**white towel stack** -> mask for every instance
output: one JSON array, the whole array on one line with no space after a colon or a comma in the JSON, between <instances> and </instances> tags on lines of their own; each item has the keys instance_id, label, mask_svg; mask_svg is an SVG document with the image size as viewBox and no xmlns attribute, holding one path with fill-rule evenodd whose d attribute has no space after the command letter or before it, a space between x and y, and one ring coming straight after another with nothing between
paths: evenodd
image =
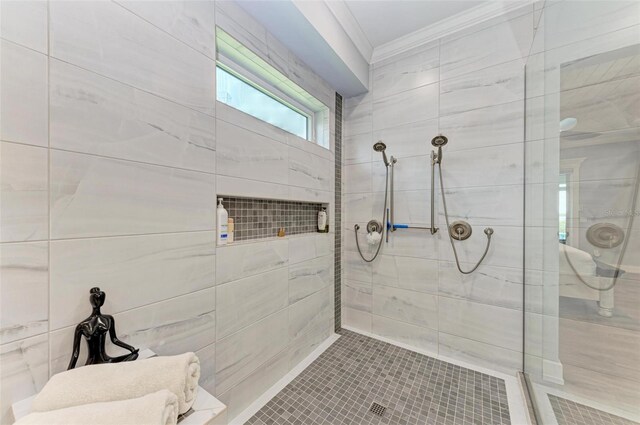
<instances>
[{"instance_id":1,"label":"white towel stack","mask_svg":"<svg viewBox=\"0 0 640 425\"><path fill-rule=\"evenodd\" d=\"M200 361L194 353L186 353L178 356L156 357L137 361L86 366L57 374L52 377L35 399L32 406L33 413L18 421L15 425L56 424L57 418L65 418L67 424L76 423L102 425L119 425L127 423L161 425L176 424L177 415L187 412L194 403L200 375ZM131 414L131 420L127 422L123 419L127 414ZM170 414L175 404L176 415ZM92 413L92 409L96 409L96 414ZM104 415L97 413L104 411Z\"/></svg>"},{"instance_id":2,"label":"white towel stack","mask_svg":"<svg viewBox=\"0 0 640 425\"><path fill-rule=\"evenodd\" d=\"M86 404L43 412L34 412L24 417L13 425L138 425L142 424L165 425L176 425L178 414L178 401L176 395L166 389L134 399Z\"/></svg>"}]
</instances>

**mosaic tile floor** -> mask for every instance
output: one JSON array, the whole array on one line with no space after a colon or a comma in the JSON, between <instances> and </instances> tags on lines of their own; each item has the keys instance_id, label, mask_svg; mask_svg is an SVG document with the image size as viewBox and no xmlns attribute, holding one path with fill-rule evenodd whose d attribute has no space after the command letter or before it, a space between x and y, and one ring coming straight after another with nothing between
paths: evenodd
<instances>
[{"instance_id":1,"label":"mosaic tile floor","mask_svg":"<svg viewBox=\"0 0 640 425\"><path fill-rule=\"evenodd\" d=\"M451 364L355 333L343 330L339 339L246 423L255 425L290 424L300 425L321 424L407 424L511 424L504 380ZM381 417L371 412L370 408L374 402L386 407Z\"/></svg>"},{"instance_id":2,"label":"mosaic tile floor","mask_svg":"<svg viewBox=\"0 0 640 425\"><path fill-rule=\"evenodd\" d=\"M563 398L548 394L548 396L554 411L558 425L640 425L636 422L598 410L594 408L568 400Z\"/></svg>"}]
</instances>

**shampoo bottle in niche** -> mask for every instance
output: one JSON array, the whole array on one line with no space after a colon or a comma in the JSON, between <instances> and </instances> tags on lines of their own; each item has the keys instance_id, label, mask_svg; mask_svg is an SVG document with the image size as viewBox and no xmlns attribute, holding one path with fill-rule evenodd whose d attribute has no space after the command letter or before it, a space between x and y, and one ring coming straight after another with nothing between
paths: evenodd
<instances>
[{"instance_id":1,"label":"shampoo bottle in niche","mask_svg":"<svg viewBox=\"0 0 640 425\"><path fill-rule=\"evenodd\" d=\"M317 224L318 232L325 232L327 224L327 217L326 208L323 207L321 211L318 212L318 222Z\"/></svg>"},{"instance_id":2,"label":"shampoo bottle in niche","mask_svg":"<svg viewBox=\"0 0 640 425\"><path fill-rule=\"evenodd\" d=\"M223 198L218 198L217 215L217 245L226 245L228 241L228 214L223 205L222 204Z\"/></svg>"},{"instance_id":3,"label":"shampoo bottle in niche","mask_svg":"<svg viewBox=\"0 0 640 425\"><path fill-rule=\"evenodd\" d=\"M229 243L229 244L234 242L234 232L235 228L234 223L234 219L229 217L228 222L227 235L227 243Z\"/></svg>"}]
</instances>

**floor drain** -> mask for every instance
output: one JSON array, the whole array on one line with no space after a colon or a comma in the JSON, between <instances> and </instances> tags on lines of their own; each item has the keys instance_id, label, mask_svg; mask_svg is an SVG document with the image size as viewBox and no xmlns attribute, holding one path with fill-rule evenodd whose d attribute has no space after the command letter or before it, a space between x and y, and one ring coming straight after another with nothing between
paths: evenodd
<instances>
[{"instance_id":1,"label":"floor drain","mask_svg":"<svg viewBox=\"0 0 640 425\"><path fill-rule=\"evenodd\" d=\"M370 412L371 412L379 416L383 416L384 413L386 409L386 407L379 404L375 402L373 402L370 408Z\"/></svg>"}]
</instances>

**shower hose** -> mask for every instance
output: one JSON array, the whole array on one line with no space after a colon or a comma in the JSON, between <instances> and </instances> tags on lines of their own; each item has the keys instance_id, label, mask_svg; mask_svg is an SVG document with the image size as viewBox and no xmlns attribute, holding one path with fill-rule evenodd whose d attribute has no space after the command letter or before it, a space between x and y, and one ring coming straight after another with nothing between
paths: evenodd
<instances>
[{"instance_id":1,"label":"shower hose","mask_svg":"<svg viewBox=\"0 0 640 425\"><path fill-rule=\"evenodd\" d=\"M365 258L362 252L359 244L358 235L358 231L360 227L357 223L354 226L355 237L357 249L361 257L365 262L369 263L374 261L377 257L380 251L384 237L384 233L386 225L386 211L388 192L388 166L386 167L385 186L385 195L383 209L383 220L382 218L383 227L380 240L374 256L370 259Z\"/></svg>"},{"instance_id":2,"label":"shower hose","mask_svg":"<svg viewBox=\"0 0 640 425\"><path fill-rule=\"evenodd\" d=\"M439 169L439 177L443 203L443 207L447 228L447 232L453 251L457 267L460 273L465 274L471 274L478 268L485 258L487 254L490 247L492 234L493 234L493 229L489 227L483 230L487 237L487 242L485 250L480 259L472 269L467 271L463 270L461 267L456 248L454 243L454 239L449 230L450 226L446 202L446 198L443 181L441 164L441 160L437 162Z\"/></svg>"}]
</instances>

